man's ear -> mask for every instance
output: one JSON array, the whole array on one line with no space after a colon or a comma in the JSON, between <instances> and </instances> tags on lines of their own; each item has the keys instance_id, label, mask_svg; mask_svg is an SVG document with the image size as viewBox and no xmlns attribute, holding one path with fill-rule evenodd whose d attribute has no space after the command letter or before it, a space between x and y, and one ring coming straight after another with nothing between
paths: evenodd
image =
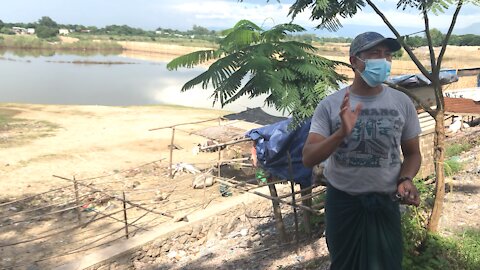
<instances>
[{"instance_id":1,"label":"man's ear","mask_svg":"<svg viewBox=\"0 0 480 270\"><path fill-rule=\"evenodd\" d=\"M351 65L353 70L355 70L356 69L358 64L357 63L358 59L354 56L350 56L349 59Z\"/></svg>"}]
</instances>

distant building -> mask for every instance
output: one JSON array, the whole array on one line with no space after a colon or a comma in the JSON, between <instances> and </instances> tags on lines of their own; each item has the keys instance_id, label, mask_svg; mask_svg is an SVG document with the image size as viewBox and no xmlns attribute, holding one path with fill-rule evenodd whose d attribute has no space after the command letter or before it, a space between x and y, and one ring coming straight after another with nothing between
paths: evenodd
<instances>
[{"instance_id":1,"label":"distant building","mask_svg":"<svg viewBox=\"0 0 480 270\"><path fill-rule=\"evenodd\" d=\"M62 35L68 35L70 33L69 29L59 29L59 34Z\"/></svg>"},{"instance_id":2,"label":"distant building","mask_svg":"<svg viewBox=\"0 0 480 270\"><path fill-rule=\"evenodd\" d=\"M35 28L27 28L27 34L34 35L35 33Z\"/></svg>"},{"instance_id":3,"label":"distant building","mask_svg":"<svg viewBox=\"0 0 480 270\"><path fill-rule=\"evenodd\" d=\"M18 27L12 27L12 31L16 34L21 35L27 34L28 33L26 28Z\"/></svg>"}]
</instances>

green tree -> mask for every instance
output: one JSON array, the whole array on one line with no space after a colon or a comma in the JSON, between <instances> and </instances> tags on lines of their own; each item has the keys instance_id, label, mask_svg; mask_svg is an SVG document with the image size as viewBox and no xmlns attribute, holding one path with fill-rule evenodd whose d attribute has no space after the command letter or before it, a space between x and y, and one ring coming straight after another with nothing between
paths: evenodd
<instances>
[{"instance_id":1,"label":"green tree","mask_svg":"<svg viewBox=\"0 0 480 270\"><path fill-rule=\"evenodd\" d=\"M58 24L49 17L47 16L43 16L42 18L38 20L36 27L36 33L37 37L44 39L54 37L57 35L58 31Z\"/></svg>"},{"instance_id":2,"label":"green tree","mask_svg":"<svg viewBox=\"0 0 480 270\"><path fill-rule=\"evenodd\" d=\"M214 88L212 96L215 102L219 102L223 106L234 101L244 95L253 98L265 94L267 95L265 102L268 106L273 106L278 110L291 113L293 120L292 124L296 125L312 115L317 104L326 95L329 90L338 88L338 81L346 78L335 72L335 68L339 63L316 55L314 47L306 43L285 40L288 34L305 31L305 29L296 24L280 24L268 30L264 30L248 20L241 20L234 27L223 32L225 37L220 40L218 49L199 51L178 57L166 65L169 70L175 70L180 67L191 67L208 61L215 60L206 71L189 81L182 88L183 92L199 84L205 89L211 84Z\"/></svg>"},{"instance_id":3,"label":"green tree","mask_svg":"<svg viewBox=\"0 0 480 270\"><path fill-rule=\"evenodd\" d=\"M434 28L430 30L430 33L432 44L434 47L438 47L441 46L444 38L444 36L441 32L440 30Z\"/></svg>"},{"instance_id":4,"label":"green tree","mask_svg":"<svg viewBox=\"0 0 480 270\"><path fill-rule=\"evenodd\" d=\"M210 35L210 30L209 30L206 28L201 26L193 25L191 32L191 34L198 35Z\"/></svg>"},{"instance_id":5,"label":"green tree","mask_svg":"<svg viewBox=\"0 0 480 270\"><path fill-rule=\"evenodd\" d=\"M57 35L58 31L58 29L56 28L50 28L43 25L39 25L38 27L37 25L36 31L35 31L38 38L40 38L44 39L54 37Z\"/></svg>"},{"instance_id":6,"label":"green tree","mask_svg":"<svg viewBox=\"0 0 480 270\"><path fill-rule=\"evenodd\" d=\"M44 26L50 28L58 28L58 24L53 20L49 17L47 16L43 16L42 18L38 20L38 25Z\"/></svg>"},{"instance_id":7,"label":"green tree","mask_svg":"<svg viewBox=\"0 0 480 270\"><path fill-rule=\"evenodd\" d=\"M1 19L0 22L0 28L1 30L4 26L5 25L3 21Z\"/></svg>"},{"instance_id":8,"label":"green tree","mask_svg":"<svg viewBox=\"0 0 480 270\"><path fill-rule=\"evenodd\" d=\"M422 73L431 81L436 101L436 107L432 109L429 105L422 102L415 95L411 94L405 89L397 85L391 86L407 94L412 98L427 112L435 119L436 125L435 129L434 150L434 157L436 184L434 205L427 226L428 230L434 232L438 230L438 225L442 210L445 193L444 164L445 151L444 112L445 104L442 89L439 78L439 73L442 66L442 61L451 35L456 23L457 18L461 10L465 3L470 3L479 6L480 0L399 0L396 4L396 9L413 9L421 14L424 22L424 29L430 54L430 63L429 67L424 66L416 56L409 45L405 42L405 38L398 31L372 0L333 1L323 0L305 0L294 2L290 8L289 15L293 18L306 9L310 10L311 14L311 19L320 21L319 28L325 28L331 30L337 30L341 25L339 18L347 18L352 17L366 5L371 7L398 39L404 49ZM454 10L447 33L441 39L441 48L439 54L435 55L433 48L435 45L432 36L432 29L435 36L435 30L430 28L430 22L429 17L443 12L452 5Z\"/></svg>"}]
</instances>

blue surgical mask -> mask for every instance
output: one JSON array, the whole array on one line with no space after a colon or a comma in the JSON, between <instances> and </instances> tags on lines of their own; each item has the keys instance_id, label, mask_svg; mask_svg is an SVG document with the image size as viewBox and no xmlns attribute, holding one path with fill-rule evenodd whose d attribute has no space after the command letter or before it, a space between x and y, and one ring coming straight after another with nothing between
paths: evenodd
<instances>
[{"instance_id":1,"label":"blue surgical mask","mask_svg":"<svg viewBox=\"0 0 480 270\"><path fill-rule=\"evenodd\" d=\"M364 60L357 57L361 61L365 63L365 70L361 74L361 76L366 83L372 87L378 86L386 80L390 74L391 68L391 62L387 61L386 58L376 59L368 59Z\"/></svg>"}]
</instances>

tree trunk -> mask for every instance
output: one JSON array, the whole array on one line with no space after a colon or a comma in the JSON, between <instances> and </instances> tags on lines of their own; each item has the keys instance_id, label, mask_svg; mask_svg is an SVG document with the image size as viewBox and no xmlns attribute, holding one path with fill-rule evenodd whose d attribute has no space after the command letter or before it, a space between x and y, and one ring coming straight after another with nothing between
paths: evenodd
<instances>
[{"instance_id":1,"label":"tree trunk","mask_svg":"<svg viewBox=\"0 0 480 270\"><path fill-rule=\"evenodd\" d=\"M435 198L432 212L427 227L428 231L433 232L437 232L438 226L442 211L445 193L445 186L444 163L444 159L445 155L444 151L445 141L444 118L444 110L440 109L437 114L435 118L436 125L435 126L435 134L434 143L435 147L434 152L434 160L436 180L436 187Z\"/></svg>"}]
</instances>

